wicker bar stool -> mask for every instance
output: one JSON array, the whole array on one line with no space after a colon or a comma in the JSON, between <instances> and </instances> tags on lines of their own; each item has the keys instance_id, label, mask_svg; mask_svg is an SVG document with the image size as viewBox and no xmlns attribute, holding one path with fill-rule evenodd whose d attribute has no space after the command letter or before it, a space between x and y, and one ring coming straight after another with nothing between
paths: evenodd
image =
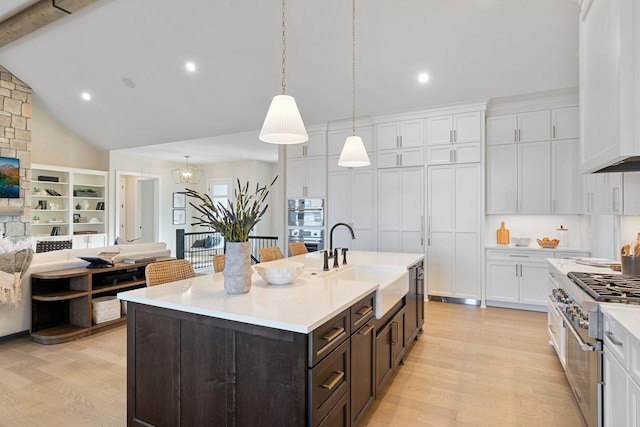
<instances>
[{"instance_id":1,"label":"wicker bar stool","mask_svg":"<svg viewBox=\"0 0 640 427\"><path fill-rule=\"evenodd\" d=\"M192 265L188 260L182 259L176 259L178 260L173 260L150 263L146 266L145 271L147 286L152 286L185 279L195 277L196 275Z\"/></svg>"},{"instance_id":2,"label":"wicker bar stool","mask_svg":"<svg viewBox=\"0 0 640 427\"><path fill-rule=\"evenodd\" d=\"M308 253L308 251L306 245L302 242L296 242L292 243L289 243L289 245L290 251L292 256L300 255Z\"/></svg>"},{"instance_id":3,"label":"wicker bar stool","mask_svg":"<svg viewBox=\"0 0 640 427\"><path fill-rule=\"evenodd\" d=\"M226 256L225 254L219 254L213 256L213 260L214 270L216 272L221 272L223 271L225 266Z\"/></svg>"},{"instance_id":4,"label":"wicker bar stool","mask_svg":"<svg viewBox=\"0 0 640 427\"><path fill-rule=\"evenodd\" d=\"M266 262L285 258L281 251L279 247L273 246L274 247L261 248L259 249L261 260L261 262Z\"/></svg>"}]
</instances>

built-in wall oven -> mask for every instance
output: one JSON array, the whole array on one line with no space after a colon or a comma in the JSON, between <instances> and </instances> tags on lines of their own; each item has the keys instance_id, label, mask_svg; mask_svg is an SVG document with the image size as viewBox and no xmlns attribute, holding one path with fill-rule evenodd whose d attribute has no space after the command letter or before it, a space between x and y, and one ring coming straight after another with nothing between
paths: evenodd
<instances>
[{"instance_id":1,"label":"built-in wall oven","mask_svg":"<svg viewBox=\"0 0 640 427\"><path fill-rule=\"evenodd\" d=\"M303 242L309 252L314 252L319 251L324 249L325 245L324 234L324 230L320 229L289 229L289 242Z\"/></svg>"},{"instance_id":2,"label":"built-in wall oven","mask_svg":"<svg viewBox=\"0 0 640 427\"><path fill-rule=\"evenodd\" d=\"M324 227L324 199L288 199L288 227Z\"/></svg>"}]
</instances>

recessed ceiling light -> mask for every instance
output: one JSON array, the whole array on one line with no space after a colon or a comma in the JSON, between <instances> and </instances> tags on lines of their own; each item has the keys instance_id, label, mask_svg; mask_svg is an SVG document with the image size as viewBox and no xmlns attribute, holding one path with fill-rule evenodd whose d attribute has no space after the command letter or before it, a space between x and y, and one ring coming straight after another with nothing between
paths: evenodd
<instances>
[{"instance_id":1,"label":"recessed ceiling light","mask_svg":"<svg viewBox=\"0 0 640 427\"><path fill-rule=\"evenodd\" d=\"M82 98L87 101L91 100L91 95L87 92L83 92L81 95Z\"/></svg>"},{"instance_id":2,"label":"recessed ceiling light","mask_svg":"<svg viewBox=\"0 0 640 427\"><path fill-rule=\"evenodd\" d=\"M188 71L193 72L196 70L196 65L192 62L187 62L185 65L185 67Z\"/></svg>"},{"instance_id":3,"label":"recessed ceiling light","mask_svg":"<svg viewBox=\"0 0 640 427\"><path fill-rule=\"evenodd\" d=\"M429 75L426 73L420 73L418 76L418 81L421 83L426 83L429 79Z\"/></svg>"}]
</instances>

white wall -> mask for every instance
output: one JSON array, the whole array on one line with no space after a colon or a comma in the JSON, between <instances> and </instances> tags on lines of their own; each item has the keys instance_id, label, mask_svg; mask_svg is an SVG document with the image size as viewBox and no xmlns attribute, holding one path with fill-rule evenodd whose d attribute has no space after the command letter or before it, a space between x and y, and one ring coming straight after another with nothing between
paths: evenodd
<instances>
[{"instance_id":1,"label":"white wall","mask_svg":"<svg viewBox=\"0 0 640 427\"><path fill-rule=\"evenodd\" d=\"M109 157L107 152L98 150L85 142L79 137L63 126L33 103L31 123L32 129L31 163L99 170L105 171L109 169L108 164Z\"/></svg>"}]
</instances>

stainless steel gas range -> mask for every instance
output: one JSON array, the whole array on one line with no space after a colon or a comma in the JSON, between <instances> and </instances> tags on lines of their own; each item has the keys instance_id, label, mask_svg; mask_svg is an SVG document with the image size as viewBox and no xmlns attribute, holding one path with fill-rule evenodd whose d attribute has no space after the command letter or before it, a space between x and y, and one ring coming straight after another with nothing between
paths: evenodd
<instances>
[{"instance_id":1,"label":"stainless steel gas range","mask_svg":"<svg viewBox=\"0 0 640 427\"><path fill-rule=\"evenodd\" d=\"M603 426L603 368L602 355L604 335L603 324L603 315L599 307L601 302L614 303L640 304L640 276L603 273L570 272L566 275L550 273L551 295L549 299L549 332L553 343L565 368L565 372L579 407L588 427Z\"/></svg>"}]
</instances>

